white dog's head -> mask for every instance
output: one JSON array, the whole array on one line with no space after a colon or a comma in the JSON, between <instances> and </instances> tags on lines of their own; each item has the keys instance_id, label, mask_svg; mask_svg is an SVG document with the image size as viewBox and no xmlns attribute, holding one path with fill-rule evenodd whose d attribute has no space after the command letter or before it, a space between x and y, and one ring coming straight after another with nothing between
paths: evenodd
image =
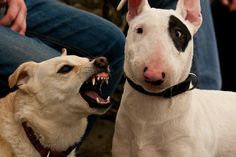
<instances>
[{"instance_id":1,"label":"white dog's head","mask_svg":"<svg viewBox=\"0 0 236 157\"><path fill-rule=\"evenodd\" d=\"M87 58L84 58L72 55L65 55L64 55L47 60L40 63L28 62L22 64L17 69L9 78L9 83L10 87L17 86L19 91L32 99L33 103L25 104L24 107L34 111L41 112L46 117L50 115L50 113L52 118L56 115L64 116L62 115L74 116L75 112L79 116L86 116L90 114L103 114L110 106L110 102L109 97L103 98L101 88L108 83L109 75L108 62L105 57L100 57L91 61Z\"/></svg>"},{"instance_id":2,"label":"white dog's head","mask_svg":"<svg viewBox=\"0 0 236 157\"><path fill-rule=\"evenodd\" d=\"M168 10L151 8L146 0L128 0L128 10L127 19L129 26L129 28L126 40L125 51L125 74L135 83L142 86L145 90L153 92L160 92L185 80L191 70L193 51L193 35L196 33L202 22L202 19L200 5L200 0L179 0L176 10ZM118 9L124 4L125 0L123 0L118 7Z\"/></svg>"}]
</instances>

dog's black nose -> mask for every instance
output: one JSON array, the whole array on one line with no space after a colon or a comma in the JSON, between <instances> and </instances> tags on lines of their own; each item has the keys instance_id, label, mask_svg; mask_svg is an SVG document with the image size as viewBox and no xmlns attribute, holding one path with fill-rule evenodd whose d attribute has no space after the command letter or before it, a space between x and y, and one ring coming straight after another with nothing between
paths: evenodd
<instances>
[{"instance_id":1,"label":"dog's black nose","mask_svg":"<svg viewBox=\"0 0 236 157\"><path fill-rule=\"evenodd\" d=\"M108 66L108 61L106 57L99 57L95 59L94 64L96 66L99 68L107 68Z\"/></svg>"}]
</instances>

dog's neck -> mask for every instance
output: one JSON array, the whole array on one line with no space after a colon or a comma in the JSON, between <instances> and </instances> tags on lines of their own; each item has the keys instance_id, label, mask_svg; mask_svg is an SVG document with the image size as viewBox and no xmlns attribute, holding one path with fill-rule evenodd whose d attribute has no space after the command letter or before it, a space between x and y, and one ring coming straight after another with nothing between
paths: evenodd
<instances>
[{"instance_id":1,"label":"dog's neck","mask_svg":"<svg viewBox=\"0 0 236 157\"><path fill-rule=\"evenodd\" d=\"M136 90L143 94L151 96L157 96L166 98L170 98L177 95L192 89L196 87L197 83L197 76L194 74L190 73L186 80L165 90L163 92L157 93L147 91L142 87L134 83L132 80L127 77L127 80L130 85ZM190 85L192 84L192 86L190 89Z\"/></svg>"},{"instance_id":2,"label":"dog's neck","mask_svg":"<svg viewBox=\"0 0 236 157\"><path fill-rule=\"evenodd\" d=\"M45 147L41 144L39 140L36 136L32 128L28 126L27 126L26 122L23 122L22 125L24 129L27 136L31 143L34 147L39 153L42 157L65 157L69 154L69 150L72 150L70 149L69 149L65 151L60 152L53 150L49 149L51 148Z\"/></svg>"},{"instance_id":3,"label":"dog's neck","mask_svg":"<svg viewBox=\"0 0 236 157\"><path fill-rule=\"evenodd\" d=\"M80 116L78 117L71 117L71 122L72 123L68 124L68 119L63 120L60 115L46 115L36 112L35 111L31 106L39 106L35 100L32 97L24 95L24 99L22 99L23 95L19 90L16 94L15 99L13 103L15 112L15 117L20 124L26 121L28 125L29 126L33 129L35 134L42 145L61 151L65 150L72 145L73 145L77 142L80 141L81 137L84 133L87 125L87 119L86 117L82 118Z\"/></svg>"}]
</instances>

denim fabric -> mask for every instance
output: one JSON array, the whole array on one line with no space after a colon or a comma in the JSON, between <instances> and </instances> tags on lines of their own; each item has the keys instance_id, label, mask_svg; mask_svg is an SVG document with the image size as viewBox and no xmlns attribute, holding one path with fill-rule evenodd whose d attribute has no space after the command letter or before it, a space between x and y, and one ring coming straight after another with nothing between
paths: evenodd
<instances>
[{"instance_id":1,"label":"denim fabric","mask_svg":"<svg viewBox=\"0 0 236 157\"><path fill-rule=\"evenodd\" d=\"M220 66L219 57L216 39L214 26L211 11L210 5L209 1L205 0L201 0L201 6L202 10L203 22L194 39L194 45L195 43L194 51L194 55L192 71L196 73L198 75L199 79L199 83L198 87L200 88L207 89L215 89L220 90L222 87L222 82Z\"/></svg>"},{"instance_id":2,"label":"denim fabric","mask_svg":"<svg viewBox=\"0 0 236 157\"><path fill-rule=\"evenodd\" d=\"M220 67L219 59L214 27L211 12L210 5L209 1L205 0L201 0L201 7L202 11L203 21L202 25L196 34L194 38L194 53L192 71L193 73L197 74L199 80L198 81L198 88L205 89L217 89L217 90L221 89L222 83ZM153 7L159 8L174 9L176 8L177 0L149 0L150 5Z\"/></svg>"},{"instance_id":3,"label":"denim fabric","mask_svg":"<svg viewBox=\"0 0 236 157\"><path fill-rule=\"evenodd\" d=\"M111 95L116 88L123 74L123 58L124 56L123 51L125 38L122 32L113 24L99 17L64 4L55 0L26 0L28 12L27 13L27 29L26 36L22 36L6 27L0 26L0 95L2 96L6 94L10 91L7 84L8 76L23 62L32 60L38 62L60 55L61 48L66 47L68 50L68 54L72 54L80 56L86 56L90 58L93 58L97 56L106 56L110 63L111 72L110 85L105 88L103 95Z\"/></svg>"}]
</instances>

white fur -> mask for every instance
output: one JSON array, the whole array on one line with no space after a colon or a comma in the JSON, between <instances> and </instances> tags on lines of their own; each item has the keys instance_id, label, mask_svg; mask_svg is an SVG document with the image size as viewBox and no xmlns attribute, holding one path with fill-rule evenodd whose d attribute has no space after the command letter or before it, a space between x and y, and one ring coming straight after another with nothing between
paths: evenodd
<instances>
[{"instance_id":1,"label":"white fur","mask_svg":"<svg viewBox=\"0 0 236 157\"><path fill-rule=\"evenodd\" d=\"M117 116L112 149L113 157L236 157L236 94L232 92L226 92L220 91L195 89L170 98L157 97L145 95L134 89L126 82L124 88L121 104ZM178 52L173 43L168 33L168 20L171 15L178 17L188 28L192 36L196 33L201 24L200 3L198 0L191 1L187 0L180 0L176 10L165 10L149 8L144 11L139 13L128 21L130 27L128 32L125 49L125 64L124 69L126 74L131 80L140 85L146 90L150 92L160 92L183 81L189 74L192 62L193 50L193 41L191 40L186 48L185 52ZM145 82L143 76L145 66L152 70L156 74L162 72L166 74L164 82L158 86L151 85ZM143 34L138 34L134 31L141 26L143 29ZM192 18L187 14L192 14Z\"/></svg>"},{"instance_id":2,"label":"white fur","mask_svg":"<svg viewBox=\"0 0 236 157\"><path fill-rule=\"evenodd\" d=\"M40 63L28 62L21 65L9 78L9 83L11 87L17 85L19 89L15 92L8 95L4 98L0 99L0 156L9 157L40 157L39 154L31 144L26 136L26 135L21 123L26 122L33 129L41 144L52 149L52 150L63 151L77 142L78 142L84 133L87 125L87 116L91 114L100 114L104 113L105 109L100 109L90 108L86 101L81 96L79 92L80 87L89 77L95 73L95 67L92 60L91 62L86 58L75 56L67 56L65 52L62 56L53 58L49 60ZM64 64L74 66L73 70L66 74L59 74L58 71ZM73 156L74 150L69 156Z\"/></svg>"}]
</instances>

